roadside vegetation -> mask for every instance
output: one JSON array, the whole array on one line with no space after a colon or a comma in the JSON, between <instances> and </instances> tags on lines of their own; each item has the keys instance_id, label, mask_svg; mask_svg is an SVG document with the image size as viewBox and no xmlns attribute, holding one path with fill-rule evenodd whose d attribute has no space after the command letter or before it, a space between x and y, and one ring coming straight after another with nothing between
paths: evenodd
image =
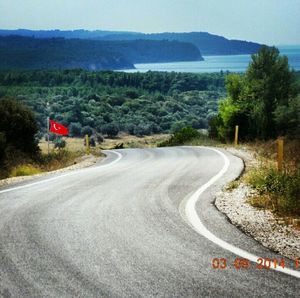
<instances>
[{"instance_id":1,"label":"roadside vegetation","mask_svg":"<svg viewBox=\"0 0 300 298\"><path fill-rule=\"evenodd\" d=\"M40 152L35 158L24 157L17 162L6 162L5 168L6 170L1 173L2 177L9 177L26 176L38 174L44 172L52 171L67 167L76 163L76 159L83 155L83 152L77 152L71 151L69 150L62 149L57 151L53 151L48 154L42 153Z\"/></svg>"},{"instance_id":2,"label":"roadside vegetation","mask_svg":"<svg viewBox=\"0 0 300 298\"><path fill-rule=\"evenodd\" d=\"M82 154L79 152L63 150L52 151L50 154L45 154L40 150L36 136L38 132L38 127L34 113L20 102L10 98L5 98L0 101L0 178L29 175L36 174L45 171L53 170L73 164L75 159Z\"/></svg>"},{"instance_id":3,"label":"roadside vegetation","mask_svg":"<svg viewBox=\"0 0 300 298\"><path fill-rule=\"evenodd\" d=\"M218 142L212 139L208 136L207 132L197 130L191 127L184 127L173 134L166 140L158 144L159 147L176 146L184 145L191 146L203 145L212 146L216 145L220 142Z\"/></svg>"},{"instance_id":4,"label":"roadside vegetation","mask_svg":"<svg viewBox=\"0 0 300 298\"><path fill-rule=\"evenodd\" d=\"M259 196L254 197L249 201L253 206L267 208L282 215L300 216L300 138L300 92L299 75L290 70L287 57L281 56L276 48L263 47L258 54L252 55L252 60L245 74L246 75L230 74L226 79L227 98L219 102L219 113L210 119L210 136L224 142L233 140L235 125L239 125L239 139L243 142L250 142L249 146L262 160L260 165L249 170L245 178L248 183L258 191ZM284 136L285 142L284 159L285 163L282 171L278 171L276 167L276 138Z\"/></svg>"},{"instance_id":5,"label":"roadside vegetation","mask_svg":"<svg viewBox=\"0 0 300 298\"><path fill-rule=\"evenodd\" d=\"M251 167L246 173L243 180L258 191L258 195L252 196L249 202L254 206L260 208L269 209L281 216L296 216L300 217L300 144L300 139L292 140L285 138L284 163L283 171L278 171L276 161L277 157L276 148L276 141L259 142L248 144L248 148L253 151L257 152L257 157L260 162L259 167Z\"/></svg>"}]
</instances>

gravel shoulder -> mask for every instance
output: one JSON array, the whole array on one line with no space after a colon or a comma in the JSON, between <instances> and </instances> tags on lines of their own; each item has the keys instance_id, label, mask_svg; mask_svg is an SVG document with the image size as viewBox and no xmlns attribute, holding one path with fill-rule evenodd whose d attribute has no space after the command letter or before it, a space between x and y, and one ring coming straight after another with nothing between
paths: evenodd
<instances>
[{"instance_id":1,"label":"gravel shoulder","mask_svg":"<svg viewBox=\"0 0 300 298\"><path fill-rule=\"evenodd\" d=\"M85 155L76 159L74 164L70 166L56 170L53 171L40 173L35 175L13 177L0 180L0 187L2 187L15 184L21 182L23 182L31 180L35 178L46 176L52 174L59 173L63 173L69 171L83 168L91 166L103 159L103 157L100 157L92 155Z\"/></svg>"},{"instance_id":2,"label":"gravel shoulder","mask_svg":"<svg viewBox=\"0 0 300 298\"><path fill-rule=\"evenodd\" d=\"M255 195L255 190L241 181L239 181L238 186L232 190L224 189L216 194L215 206L228 217L232 224L236 226L244 232L252 237L264 246L286 257L293 259L300 258L300 230L291 225L287 225L283 220L272 213L271 211L267 210L258 209L252 206L247 202L250 196ZM231 153L243 159L246 167L258 165L258 162L253 153L245 149L228 148L227 150Z\"/></svg>"}]
</instances>

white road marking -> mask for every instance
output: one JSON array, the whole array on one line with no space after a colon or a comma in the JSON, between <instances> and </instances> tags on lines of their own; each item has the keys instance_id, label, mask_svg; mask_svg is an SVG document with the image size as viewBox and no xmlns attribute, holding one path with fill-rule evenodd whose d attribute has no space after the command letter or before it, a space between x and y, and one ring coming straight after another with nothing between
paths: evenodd
<instances>
[{"instance_id":1,"label":"white road marking","mask_svg":"<svg viewBox=\"0 0 300 298\"><path fill-rule=\"evenodd\" d=\"M75 170L69 173L64 174L47 179L31 183L19 186L6 189L0 191L0 194L3 193L11 192L12 191L30 187L32 186L41 184L55 180L68 176L74 175L85 170L91 170L91 168L85 168L83 169ZM118 156L118 158L114 160L110 163L103 165L98 166L101 168L101 169L106 167L111 166L119 161L123 156L118 152L111 150L107 150L105 151L112 152ZM96 168L92 168L94 169L98 169L98 167Z\"/></svg>"},{"instance_id":2,"label":"white road marking","mask_svg":"<svg viewBox=\"0 0 300 298\"><path fill-rule=\"evenodd\" d=\"M222 157L224 161L224 165L220 171L206 183L199 188L187 201L185 207L185 212L188 220L194 230L205 237L209 240L221 247L243 258L245 258L255 263L256 263L259 257L224 241L213 234L204 226L199 217L196 211L195 206L198 200L202 193L216 182L228 170L230 162L226 155L222 152L216 149L210 148L205 148L213 151L217 153ZM300 272L292 269L279 267L274 268L274 264L275 263L271 262L271 269L290 275L297 278L300 278Z\"/></svg>"}]
</instances>

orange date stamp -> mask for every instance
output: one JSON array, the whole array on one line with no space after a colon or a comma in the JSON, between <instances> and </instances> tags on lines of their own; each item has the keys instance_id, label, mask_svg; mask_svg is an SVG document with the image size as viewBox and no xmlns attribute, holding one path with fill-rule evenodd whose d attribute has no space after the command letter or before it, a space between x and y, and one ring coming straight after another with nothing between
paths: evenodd
<instances>
[{"instance_id":1,"label":"orange date stamp","mask_svg":"<svg viewBox=\"0 0 300 298\"><path fill-rule=\"evenodd\" d=\"M249 260L245 258L235 258L233 262L229 262L226 258L213 258L211 264L213 269L216 269L223 270L229 267L233 267L233 268L238 270L245 269L255 268L259 270L269 269L284 268L285 268L285 260L282 258L258 258L256 262L257 263L252 262ZM294 260L295 269L298 270L300 261L298 257L297 259Z\"/></svg>"}]
</instances>

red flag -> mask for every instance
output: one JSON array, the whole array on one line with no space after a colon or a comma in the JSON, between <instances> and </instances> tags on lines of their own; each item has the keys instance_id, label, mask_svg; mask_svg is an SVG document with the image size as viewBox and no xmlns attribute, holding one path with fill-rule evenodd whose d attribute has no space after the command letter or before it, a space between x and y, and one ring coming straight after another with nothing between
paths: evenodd
<instances>
[{"instance_id":1,"label":"red flag","mask_svg":"<svg viewBox=\"0 0 300 298\"><path fill-rule=\"evenodd\" d=\"M69 131L68 132L68 128L67 128L61 124L58 123L52 120L48 120L50 121L50 132L57 134L64 135L68 135Z\"/></svg>"}]
</instances>

